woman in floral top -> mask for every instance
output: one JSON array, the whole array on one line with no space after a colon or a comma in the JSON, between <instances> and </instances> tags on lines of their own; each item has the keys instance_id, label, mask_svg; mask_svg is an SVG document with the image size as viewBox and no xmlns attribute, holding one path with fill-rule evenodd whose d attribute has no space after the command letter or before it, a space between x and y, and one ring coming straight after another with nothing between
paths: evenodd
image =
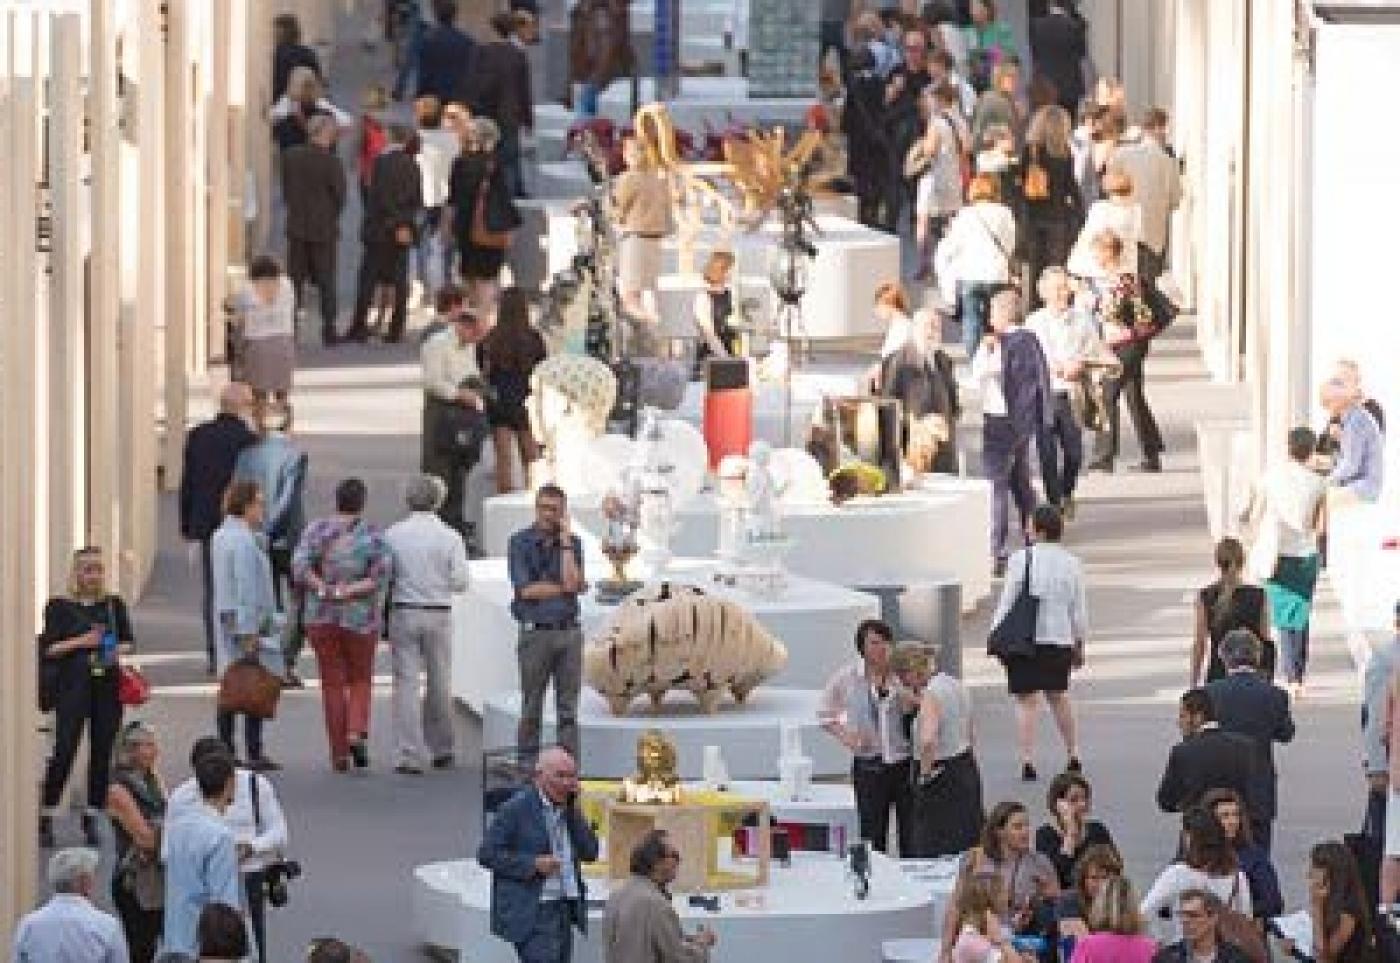
<instances>
[{"instance_id":1,"label":"woman in floral top","mask_svg":"<svg viewBox=\"0 0 1400 963\"><path fill-rule=\"evenodd\" d=\"M384 597L393 571L390 551L380 532L362 518L367 489L362 481L351 478L340 483L335 491L336 515L313 522L303 533L294 555L293 568L295 581L305 592L304 623L318 662L327 733L334 770L345 772L352 757L357 768L368 767L367 741L370 710L370 687L375 646L381 635Z\"/></svg>"},{"instance_id":2,"label":"woman in floral top","mask_svg":"<svg viewBox=\"0 0 1400 963\"><path fill-rule=\"evenodd\" d=\"M1160 330L1143 296L1139 277L1126 263L1124 239L1111 230L1102 230L1091 239L1091 248L1097 269L1095 276L1089 279L1095 314L1100 326L1102 336L1122 364L1121 374L1104 385L1105 403L1108 410L1108 430L1099 433L1090 470L1112 471L1119 449L1119 425L1118 398L1123 396L1142 451L1141 471L1160 472L1160 455L1164 448L1160 430L1146 398L1144 365L1151 341Z\"/></svg>"}]
</instances>

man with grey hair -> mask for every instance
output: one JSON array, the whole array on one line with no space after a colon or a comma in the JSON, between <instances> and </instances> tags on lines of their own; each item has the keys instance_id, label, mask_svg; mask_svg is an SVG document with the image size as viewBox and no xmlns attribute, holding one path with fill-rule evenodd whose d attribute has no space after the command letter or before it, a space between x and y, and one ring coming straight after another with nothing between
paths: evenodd
<instances>
[{"instance_id":1,"label":"man with grey hair","mask_svg":"<svg viewBox=\"0 0 1400 963\"><path fill-rule=\"evenodd\" d=\"M308 120L308 142L291 147L281 155L283 190L286 206L287 271L297 295L297 305L300 310L304 286L308 281L318 290L323 342L327 347L336 343L337 297L336 255L339 237L339 223L346 199L347 181L344 166L334 149L339 128L334 117L317 113Z\"/></svg>"},{"instance_id":2,"label":"man with grey hair","mask_svg":"<svg viewBox=\"0 0 1400 963\"><path fill-rule=\"evenodd\" d=\"M1255 841L1268 850L1271 844L1272 823L1277 817L1277 778L1272 743L1289 743L1296 733L1287 692L1269 681L1260 671L1262 644L1250 629L1235 629L1225 634L1219 645L1219 652L1229 674L1224 678L1215 680L1205 687L1221 729L1248 737L1254 748L1255 761L1248 798L1251 803L1251 826Z\"/></svg>"},{"instance_id":3,"label":"man with grey hair","mask_svg":"<svg viewBox=\"0 0 1400 963\"><path fill-rule=\"evenodd\" d=\"M97 909L91 901L96 885L99 855L96 850L84 847L61 849L50 858L47 869L48 884L54 894L44 906L26 915L17 927L12 959L18 963L128 963L129 954L121 926L114 917Z\"/></svg>"},{"instance_id":4,"label":"man with grey hair","mask_svg":"<svg viewBox=\"0 0 1400 963\"><path fill-rule=\"evenodd\" d=\"M363 253L358 275L356 301L351 325L345 336L350 340L367 341L371 334L368 319L372 305L381 310L390 306L392 314L384 339L392 343L401 340L407 323L408 267L409 252L416 240L418 223L423 209L422 176L417 161L406 150L414 131L404 123L391 123L388 128L388 144L374 162L365 200L361 231Z\"/></svg>"},{"instance_id":5,"label":"man with grey hair","mask_svg":"<svg viewBox=\"0 0 1400 963\"><path fill-rule=\"evenodd\" d=\"M436 769L450 768L455 758L450 689L452 632L451 609L453 596L466 591L470 580L466 550L462 536L437 515L446 491L443 482L435 476L424 474L411 479L405 492L409 515L386 530L384 537L394 557L394 579L391 590L388 628L393 670L393 730L397 759L396 773L421 776L428 761ZM427 676L421 702L419 696L420 676Z\"/></svg>"},{"instance_id":6,"label":"man with grey hair","mask_svg":"<svg viewBox=\"0 0 1400 963\"><path fill-rule=\"evenodd\" d=\"M1334 494L1328 506L1347 501L1373 502L1379 499L1383 482L1384 439L1374 417L1362 405L1358 390L1343 377L1335 376L1323 383L1320 402L1337 429L1329 434L1337 443L1336 455L1328 475Z\"/></svg>"}]
</instances>

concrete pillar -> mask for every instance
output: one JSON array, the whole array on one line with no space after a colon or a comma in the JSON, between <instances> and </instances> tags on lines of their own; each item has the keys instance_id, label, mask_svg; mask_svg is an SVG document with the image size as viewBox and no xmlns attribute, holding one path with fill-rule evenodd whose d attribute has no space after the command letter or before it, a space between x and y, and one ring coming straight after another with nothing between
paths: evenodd
<instances>
[{"instance_id":1,"label":"concrete pillar","mask_svg":"<svg viewBox=\"0 0 1400 963\"><path fill-rule=\"evenodd\" d=\"M204 311L209 324L211 341L218 354L224 317L223 306L227 290L230 172L231 161L230 152L229 74L232 55L228 42L231 30L233 0L216 0L208 6L206 23L208 43L201 46L205 56L207 95L200 103L206 115L207 145L207 187L202 197L205 214L206 258L207 268L204 289Z\"/></svg>"},{"instance_id":2,"label":"concrete pillar","mask_svg":"<svg viewBox=\"0 0 1400 963\"><path fill-rule=\"evenodd\" d=\"M36 486L45 481L38 467L36 373L43 362L36 349L35 280L39 267L35 251L37 82L28 72L32 60L36 16L9 12L0 17L0 75L10 75L0 97L0 141L6 145L6 162L0 170L0 399L0 544L12 549L0 571L0 670L6 680L6 697L0 700L0 893L0 933L10 934L19 917L32 907L35 894L37 784L37 748L33 643L39 599L38 583L44 559L21 547L33 545L38 528L34 507Z\"/></svg>"},{"instance_id":3,"label":"concrete pillar","mask_svg":"<svg viewBox=\"0 0 1400 963\"><path fill-rule=\"evenodd\" d=\"M266 115L271 103L271 52L273 48L272 18L274 14L271 0L248 0L247 9L246 93L247 119L244 129L247 139L247 162L253 175L256 214L248 233L250 252L256 252L267 249L270 241L274 148Z\"/></svg>"},{"instance_id":4,"label":"concrete pillar","mask_svg":"<svg viewBox=\"0 0 1400 963\"><path fill-rule=\"evenodd\" d=\"M245 205L248 200L249 140L248 126L253 122L262 123L257 111L249 109L249 14L254 4L249 0L231 0L227 37L228 54L227 73L228 141L229 173L226 214L227 262L231 265L246 263L249 257L245 216Z\"/></svg>"},{"instance_id":5,"label":"concrete pillar","mask_svg":"<svg viewBox=\"0 0 1400 963\"><path fill-rule=\"evenodd\" d=\"M65 584L70 553L86 540L88 532L87 398L86 275L84 261L87 243L86 207L81 169L83 128L81 18L75 12L54 17L51 24L51 45L49 61L48 177L52 207L52 252L50 257L49 324L49 355L52 365L48 396L50 476L48 524L51 551L47 580L51 587Z\"/></svg>"},{"instance_id":6,"label":"concrete pillar","mask_svg":"<svg viewBox=\"0 0 1400 963\"><path fill-rule=\"evenodd\" d=\"M164 141L165 165L165 322L164 380L166 423L162 461L166 486L177 486L181 474L185 428L188 414L187 397L194 342L194 273L190 250L192 239L189 211L192 205L190 142L191 137L190 94L187 65L188 55L187 0L173 0L167 6L167 37L165 48L164 114L167 129Z\"/></svg>"}]
</instances>

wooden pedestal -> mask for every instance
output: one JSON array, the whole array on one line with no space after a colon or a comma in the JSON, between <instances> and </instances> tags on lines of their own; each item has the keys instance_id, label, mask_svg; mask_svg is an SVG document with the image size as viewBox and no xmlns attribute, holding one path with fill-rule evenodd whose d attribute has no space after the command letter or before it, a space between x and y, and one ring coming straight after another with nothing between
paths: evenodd
<instances>
[{"instance_id":1,"label":"wooden pedestal","mask_svg":"<svg viewBox=\"0 0 1400 963\"><path fill-rule=\"evenodd\" d=\"M682 803L678 805L647 805L613 802L607 806L607 844L610 879L625 879L629 874L630 854L639 841L653 829L666 830L670 842L681 854L679 873L671 888L679 892L695 892L767 886L771 853L771 823L768 804L762 801L735 799L719 801L707 799L703 802ZM722 847L727 854L732 849L731 832L750 814L758 816L758 846L752 863L737 864L729 859L721 867L719 855Z\"/></svg>"}]
</instances>

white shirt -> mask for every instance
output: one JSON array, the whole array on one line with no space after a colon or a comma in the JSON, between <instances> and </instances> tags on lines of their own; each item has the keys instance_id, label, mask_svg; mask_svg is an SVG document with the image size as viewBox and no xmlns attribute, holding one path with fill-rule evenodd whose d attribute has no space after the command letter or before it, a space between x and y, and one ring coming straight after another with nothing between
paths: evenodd
<instances>
[{"instance_id":1,"label":"white shirt","mask_svg":"<svg viewBox=\"0 0 1400 963\"><path fill-rule=\"evenodd\" d=\"M1088 633L1086 595L1082 567L1078 558L1056 543L1043 541L1031 548L1030 579L1031 594L1038 598L1036 644L1070 647L1077 640L1086 638ZM997 625L1010 609L1024 582L1026 567L1025 548L1014 553L1008 560L1002 594L990 624Z\"/></svg>"},{"instance_id":2,"label":"white shirt","mask_svg":"<svg viewBox=\"0 0 1400 963\"><path fill-rule=\"evenodd\" d=\"M76 894L57 893L46 904L23 917L17 928L13 946L13 963L128 963L129 957L124 934L120 924L114 917L97 909L87 898Z\"/></svg>"},{"instance_id":3,"label":"white shirt","mask_svg":"<svg viewBox=\"0 0 1400 963\"><path fill-rule=\"evenodd\" d=\"M316 108L332 116L339 128L346 129L354 128L355 120L353 116L335 105L323 97L317 101ZM284 95L270 107L268 116L271 122L276 122L282 120L291 115L296 108L296 104L288 95Z\"/></svg>"},{"instance_id":4,"label":"white shirt","mask_svg":"<svg viewBox=\"0 0 1400 963\"><path fill-rule=\"evenodd\" d=\"M477 358L478 348L476 343L462 344L453 325L426 340L421 349L420 355L424 390L428 395L442 401L454 401L464 380L481 374Z\"/></svg>"},{"instance_id":5,"label":"white shirt","mask_svg":"<svg viewBox=\"0 0 1400 963\"><path fill-rule=\"evenodd\" d=\"M234 835L236 843L250 845L252 854L241 862L239 868L242 873L261 871L287 847L289 839L287 823L272 783L264 776L241 768L236 770L234 799L221 816ZM186 808L203 804L195 779L189 778L170 793L167 804L167 821L171 821ZM253 780L257 780L261 833L254 817L251 788Z\"/></svg>"},{"instance_id":6,"label":"white shirt","mask_svg":"<svg viewBox=\"0 0 1400 963\"><path fill-rule=\"evenodd\" d=\"M1014 250L1016 241L1015 220L1010 210L1000 203L981 201L961 209L951 221L947 232L935 251L935 269L943 286L951 281L1001 283L1009 281L1009 257ZM945 289L945 297L953 292Z\"/></svg>"},{"instance_id":7,"label":"white shirt","mask_svg":"<svg viewBox=\"0 0 1400 963\"><path fill-rule=\"evenodd\" d=\"M892 673L888 679L883 697L866 675L864 659L858 660L838 670L826 683L818 707L818 723L824 726L839 725L848 730L859 730L876 736L878 747L875 753L867 749L859 755L879 758L888 765L902 761L910 757L910 742L903 729L903 709L898 697L900 685Z\"/></svg>"},{"instance_id":8,"label":"white shirt","mask_svg":"<svg viewBox=\"0 0 1400 963\"><path fill-rule=\"evenodd\" d=\"M1143 917L1150 921L1155 919L1158 912L1166 907L1172 913L1172 943L1182 938L1179 916L1179 896L1188 889L1202 889L1210 891L1229 907L1247 917L1253 912L1247 878L1242 871L1228 876L1215 877L1181 863L1172 863L1161 872L1143 899L1140 910Z\"/></svg>"},{"instance_id":9,"label":"white shirt","mask_svg":"<svg viewBox=\"0 0 1400 963\"><path fill-rule=\"evenodd\" d=\"M887 332L880 351L881 358L887 358L901 349L911 340L913 329L911 319L902 313L895 313L888 322Z\"/></svg>"},{"instance_id":10,"label":"white shirt","mask_svg":"<svg viewBox=\"0 0 1400 963\"><path fill-rule=\"evenodd\" d=\"M1111 167L1120 169L1132 178L1134 186L1134 197L1142 210L1141 241L1155 253L1162 254L1166 249L1171 212L1179 207L1182 196L1181 176L1177 161L1150 138L1143 137L1137 141L1120 145L1113 155Z\"/></svg>"},{"instance_id":11,"label":"white shirt","mask_svg":"<svg viewBox=\"0 0 1400 963\"><path fill-rule=\"evenodd\" d=\"M461 143L456 134L449 130L437 129L419 129L420 148L416 157L422 177L423 204L426 209L438 208L447 202L450 174L453 163L460 152Z\"/></svg>"},{"instance_id":12,"label":"white shirt","mask_svg":"<svg viewBox=\"0 0 1400 963\"><path fill-rule=\"evenodd\" d=\"M1003 362L999 344L994 341L990 347L984 342L978 346L971 363L970 377L980 392L983 414L1004 417L1009 413L1003 389Z\"/></svg>"},{"instance_id":13,"label":"white shirt","mask_svg":"<svg viewBox=\"0 0 1400 963\"><path fill-rule=\"evenodd\" d=\"M1084 223L1066 265L1069 273L1082 277L1099 277L1102 273L1093 250L1093 239L1105 230L1111 230L1123 240L1123 253L1118 272L1138 274L1138 257L1137 246L1142 237L1142 209L1136 202L1122 203L1112 200L1097 200L1090 206Z\"/></svg>"},{"instance_id":14,"label":"white shirt","mask_svg":"<svg viewBox=\"0 0 1400 963\"><path fill-rule=\"evenodd\" d=\"M450 606L453 595L466 591L469 584L469 567L464 543L460 534L446 524L433 512L422 511L413 513L388 528L383 535L394 557L393 601L397 604Z\"/></svg>"},{"instance_id":15,"label":"white shirt","mask_svg":"<svg viewBox=\"0 0 1400 963\"><path fill-rule=\"evenodd\" d=\"M1071 383L1057 374L1057 369L1087 360L1099 354L1100 340L1091 316L1072 307L1063 312L1056 312L1047 306L1032 313L1024 326L1036 335L1046 356L1054 392L1067 392L1072 388Z\"/></svg>"},{"instance_id":16,"label":"white shirt","mask_svg":"<svg viewBox=\"0 0 1400 963\"><path fill-rule=\"evenodd\" d=\"M1261 525L1273 526L1277 539L1277 554L1298 557L1309 556L1317 552L1317 533L1315 529L1318 507L1326 493L1327 479L1291 459L1269 472L1263 482L1264 514Z\"/></svg>"},{"instance_id":17,"label":"white shirt","mask_svg":"<svg viewBox=\"0 0 1400 963\"><path fill-rule=\"evenodd\" d=\"M271 303L264 303L258 295L252 282L246 283L235 296L234 309L241 319L244 336L250 340L276 336L293 336L296 298L293 286L289 278L284 274L279 279L277 294Z\"/></svg>"}]
</instances>

